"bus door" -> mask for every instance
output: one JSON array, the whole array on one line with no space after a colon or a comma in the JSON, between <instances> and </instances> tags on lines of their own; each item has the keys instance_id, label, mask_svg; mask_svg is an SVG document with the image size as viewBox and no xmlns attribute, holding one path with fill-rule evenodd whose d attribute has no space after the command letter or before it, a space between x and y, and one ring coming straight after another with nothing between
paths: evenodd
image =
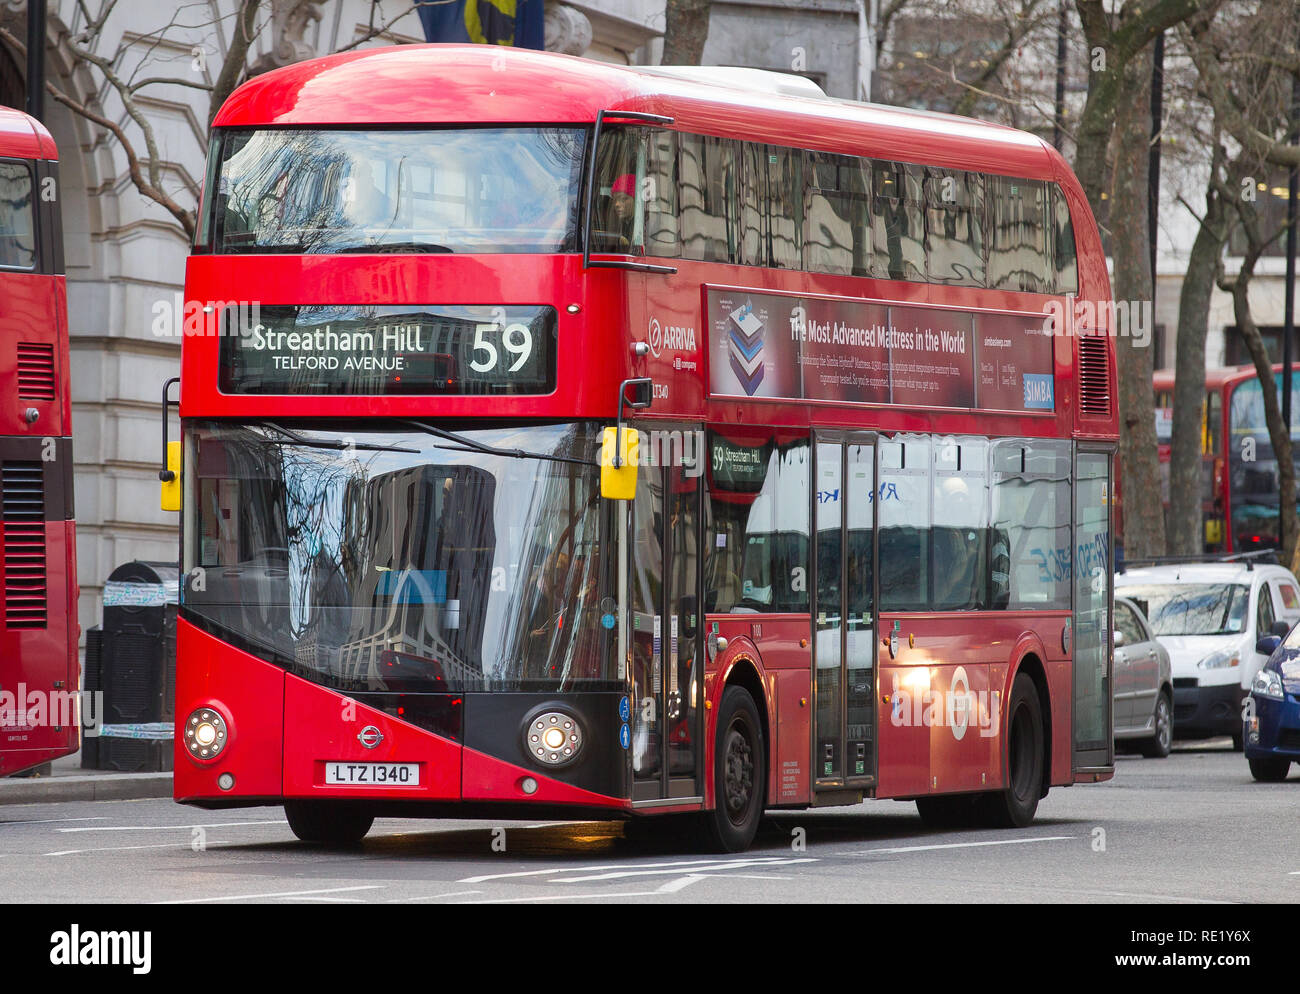
<instances>
[{"instance_id":1,"label":"bus door","mask_svg":"<svg viewBox=\"0 0 1300 994\"><path fill-rule=\"evenodd\" d=\"M876 773L875 697L876 649L876 563L875 438L869 434L849 432L818 432L816 436L813 498L816 536L814 547L815 595L813 604L815 713L813 735L813 774L816 789L873 786Z\"/></svg>"},{"instance_id":2,"label":"bus door","mask_svg":"<svg viewBox=\"0 0 1300 994\"><path fill-rule=\"evenodd\" d=\"M701 565L704 435L699 426L641 426L639 485L631 516L630 622L632 706L630 753L633 801L644 808L700 799L699 764L702 760L702 711L696 705L703 697L703 617L701 611Z\"/></svg>"}]
</instances>

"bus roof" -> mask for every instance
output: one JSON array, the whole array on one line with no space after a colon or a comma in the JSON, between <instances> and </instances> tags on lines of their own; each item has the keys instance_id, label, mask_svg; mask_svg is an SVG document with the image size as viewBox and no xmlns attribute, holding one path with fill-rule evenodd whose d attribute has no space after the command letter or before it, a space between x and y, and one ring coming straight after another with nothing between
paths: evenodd
<instances>
[{"instance_id":1,"label":"bus roof","mask_svg":"<svg viewBox=\"0 0 1300 994\"><path fill-rule=\"evenodd\" d=\"M493 46L436 44L394 46L354 51L307 61L257 76L237 89L219 111L213 126L417 126L435 124L592 124L600 110L648 112L672 117L680 130L837 152L982 171L1031 179L1058 180L1064 162L1052 147L1032 134L967 118L833 99L804 86L804 96L791 95L791 88L745 86L737 73L663 72L660 67L622 67L559 54Z\"/></svg>"},{"instance_id":2,"label":"bus roof","mask_svg":"<svg viewBox=\"0 0 1300 994\"><path fill-rule=\"evenodd\" d=\"M19 110L0 105L0 156L15 158L57 160L58 155L56 146L50 134L40 122Z\"/></svg>"},{"instance_id":3,"label":"bus roof","mask_svg":"<svg viewBox=\"0 0 1300 994\"><path fill-rule=\"evenodd\" d=\"M1206 369L1205 384L1207 390L1214 390L1256 378L1257 374L1253 363L1239 366ZM1156 371L1153 377L1154 390L1170 390L1174 389L1175 375L1174 369ZM1274 374L1280 376L1282 369L1282 363L1275 363L1272 367ZM1300 373L1300 361L1292 364L1293 372Z\"/></svg>"}]
</instances>

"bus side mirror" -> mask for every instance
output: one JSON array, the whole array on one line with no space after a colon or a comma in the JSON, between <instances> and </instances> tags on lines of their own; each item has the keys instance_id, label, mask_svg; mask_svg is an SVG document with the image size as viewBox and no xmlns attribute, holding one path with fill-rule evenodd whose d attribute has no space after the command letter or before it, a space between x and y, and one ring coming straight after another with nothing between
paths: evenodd
<instances>
[{"instance_id":1,"label":"bus side mirror","mask_svg":"<svg viewBox=\"0 0 1300 994\"><path fill-rule=\"evenodd\" d=\"M160 504L163 511L179 512L182 506L181 485L181 441L171 441L167 443L166 458L166 469L159 473L160 481Z\"/></svg>"},{"instance_id":2,"label":"bus side mirror","mask_svg":"<svg viewBox=\"0 0 1300 994\"><path fill-rule=\"evenodd\" d=\"M173 442L168 440L168 426L169 410L171 406L178 406L178 401L170 401L169 396L171 387L180 382L179 377L172 377L165 382L162 391L161 411L162 421L162 447L163 467L157 475L161 483L160 505L162 510L180 512L182 500L180 482L181 454L181 443L177 441Z\"/></svg>"},{"instance_id":3,"label":"bus side mirror","mask_svg":"<svg viewBox=\"0 0 1300 994\"><path fill-rule=\"evenodd\" d=\"M639 432L635 429L616 427L608 427L603 430L600 461L601 471L601 497L614 500L632 500L636 494L639 451Z\"/></svg>"}]
</instances>

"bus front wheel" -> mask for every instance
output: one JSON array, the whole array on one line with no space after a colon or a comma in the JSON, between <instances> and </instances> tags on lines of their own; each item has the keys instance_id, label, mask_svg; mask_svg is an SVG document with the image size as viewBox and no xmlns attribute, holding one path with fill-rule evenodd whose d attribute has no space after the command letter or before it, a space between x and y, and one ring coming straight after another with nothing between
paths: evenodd
<instances>
[{"instance_id":1,"label":"bus front wheel","mask_svg":"<svg viewBox=\"0 0 1300 994\"><path fill-rule=\"evenodd\" d=\"M1021 673L1014 680L1008 708L1006 782L1006 789L984 795L982 804L985 823L992 827L1026 827L1033 820L1042 791L1044 764L1044 731L1041 707L1035 684L1027 674Z\"/></svg>"},{"instance_id":2,"label":"bus front wheel","mask_svg":"<svg viewBox=\"0 0 1300 994\"><path fill-rule=\"evenodd\" d=\"M314 801L294 801L286 800L284 806L290 829L301 841L336 846L353 845L361 841L371 828L374 819L372 815L343 803L333 803Z\"/></svg>"},{"instance_id":3,"label":"bus front wheel","mask_svg":"<svg viewBox=\"0 0 1300 994\"><path fill-rule=\"evenodd\" d=\"M765 751L758 709L751 695L742 687L730 686L724 690L717 719L714 754L714 781L715 807L705 813L706 837L715 849L725 852L740 852L748 848L755 837L762 813L766 775Z\"/></svg>"}]
</instances>

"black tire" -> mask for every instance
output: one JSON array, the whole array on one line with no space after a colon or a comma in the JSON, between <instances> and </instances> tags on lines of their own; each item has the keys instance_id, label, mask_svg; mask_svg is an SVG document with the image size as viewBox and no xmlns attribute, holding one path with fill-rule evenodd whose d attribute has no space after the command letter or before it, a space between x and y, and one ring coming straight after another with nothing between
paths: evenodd
<instances>
[{"instance_id":1,"label":"black tire","mask_svg":"<svg viewBox=\"0 0 1300 994\"><path fill-rule=\"evenodd\" d=\"M1267 757L1263 758L1249 758L1248 763L1252 775L1255 781L1273 783L1285 781L1290 769L1291 761L1279 758Z\"/></svg>"},{"instance_id":2,"label":"black tire","mask_svg":"<svg viewBox=\"0 0 1300 994\"><path fill-rule=\"evenodd\" d=\"M1138 744L1139 751L1145 758L1165 758L1170 754L1173 735L1172 703L1167 692L1162 689L1157 700L1155 714L1155 733L1149 738L1141 740Z\"/></svg>"},{"instance_id":3,"label":"black tire","mask_svg":"<svg viewBox=\"0 0 1300 994\"><path fill-rule=\"evenodd\" d=\"M289 825L295 835L301 841L336 846L348 846L358 844L372 827L374 815L344 803L294 800L285 800L284 808Z\"/></svg>"},{"instance_id":4,"label":"black tire","mask_svg":"<svg viewBox=\"0 0 1300 994\"><path fill-rule=\"evenodd\" d=\"M917 809L924 824L928 827L938 829L968 828L978 824L980 795L952 795L916 798Z\"/></svg>"},{"instance_id":5,"label":"black tire","mask_svg":"<svg viewBox=\"0 0 1300 994\"><path fill-rule=\"evenodd\" d=\"M1242 732L1231 733L1232 750L1239 753L1244 751L1244 736Z\"/></svg>"},{"instance_id":6,"label":"black tire","mask_svg":"<svg viewBox=\"0 0 1300 994\"><path fill-rule=\"evenodd\" d=\"M1015 679L1009 701L1007 718L1006 785L1004 790L983 794L980 799L981 822L990 827L1025 827L1032 822L1042 793L1044 766L1044 730L1041 708L1035 684L1027 674L1021 673Z\"/></svg>"},{"instance_id":7,"label":"black tire","mask_svg":"<svg viewBox=\"0 0 1300 994\"><path fill-rule=\"evenodd\" d=\"M729 686L723 693L716 726L714 764L715 808L705 813L706 841L716 850L724 852L741 852L749 847L755 837L763 811L766 780L765 748L758 708L750 694L739 686Z\"/></svg>"}]
</instances>

